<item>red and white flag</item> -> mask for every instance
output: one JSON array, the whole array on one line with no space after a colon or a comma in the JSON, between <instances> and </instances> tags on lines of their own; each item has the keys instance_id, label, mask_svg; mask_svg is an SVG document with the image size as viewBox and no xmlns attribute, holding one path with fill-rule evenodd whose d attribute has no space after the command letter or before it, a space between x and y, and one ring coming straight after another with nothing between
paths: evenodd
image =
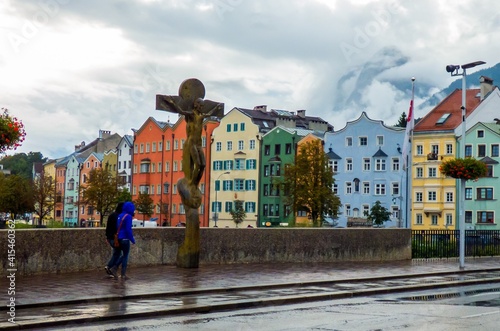
<instances>
[{"instance_id":1,"label":"red and white flag","mask_svg":"<svg viewBox=\"0 0 500 331\"><path fill-rule=\"evenodd\" d=\"M403 146L402 154L403 158L403 164L405 170L408 166L407 162L408 154L410 147L410 139L411 131L413 130L414 126L414 118L413 101L413 97L412 95L412 99L410 102L409 112L407 118L406 130L405 135Z\"/></svg>"}]
</instances>

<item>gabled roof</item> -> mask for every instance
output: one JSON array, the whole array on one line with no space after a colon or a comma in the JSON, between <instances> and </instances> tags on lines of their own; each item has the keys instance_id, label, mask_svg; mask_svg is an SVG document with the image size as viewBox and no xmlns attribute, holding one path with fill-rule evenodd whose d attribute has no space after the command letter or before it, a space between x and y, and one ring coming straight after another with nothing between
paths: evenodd
<instances>
[{"instance_id":1,"label":"gabled roof","mask_svg":"<svg viewBox=\"0 0 500 331\"><path fill-rule=\"evenodd\" d=\"M295 129L309 129L309 122L318 122L327 125L328 129L327 131L333 131L333 126L326 121L318 117L304 116L300 116L290 111L273 109L271 111L267 111L259 109L250 109L234 107L236 109L252 119L252 122L258 126L260 132L268 132L276 126L276 120L280 118L292 119L295 123Z\"/></svg>"},{"instance_id":2,"label":"gabled roof","mask_svg":"<svg viewBox=\"0 0 500 331\"><path fill-rule=\"evenodd\" d=\"M462 89L456 89L427 114L417 123L415 125L414 132L433 131L446 131L453 130L462 124ZM481 101L479 97L476 96L480 93L480 89L470 89L466 91L466 118L477 108Z\"/></svg>"},{"instance_id":3,"label":"gabled roof","mask_svg":"<svg viewBox=\"0 0 500 331\"><path fill-rule=\"evenodd\" d=\"M498 164L499 162L487 156L479 160L482 162L486 164Z\"/></svg>"},{"instance_id":4,"label":"gabled roof","mask_svg":"<svg viewBox=\"0 0 500 331\"><path fill-rule=\"evenodd\" d=\"M384 152L382 151L380 147L379 146L379 150L372 156L375 157L387 157L388 155Z\"/></svg>"},{"instance_id":5,"label":"gabled roof","mask_svg":"<svg viewBox=\"0 0 500 331\"><path fill-rule=\"evenodd\" d=\"M335 160L339 160L342 158L334 152L333 151L333 150L330 146L329 151L330 152L326 153L326 154L329 159Z\"/></svg>"}]
</instances>

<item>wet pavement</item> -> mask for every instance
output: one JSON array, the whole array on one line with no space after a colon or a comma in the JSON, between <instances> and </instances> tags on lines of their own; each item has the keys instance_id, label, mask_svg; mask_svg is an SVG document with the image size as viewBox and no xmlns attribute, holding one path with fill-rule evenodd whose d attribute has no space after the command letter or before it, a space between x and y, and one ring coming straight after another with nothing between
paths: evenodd
<instances>
[{"instance_id":1,"label":"wet pavement","mask_svg":"<svg viewBox=\"0 0 500 331\"><path fill-rule=\"evenodd\" d=\"M196 269L183 269L172 266L158 266L142 268L129 268L130 280L124 281L110 279L103 269L76 273L52 274L17 277L15 281L16 292L15 299L18 308L34 306L30 313L36 315L41 306L49 306L53 303L65 301L85 302L87 308L83 309L76 308L71 312L80 318L87 312L90 320L94 314L111 308L121 310L113 304L102 302L109 298L124 298L131 303L142 296L166 292L183 294L184 291L202 289L228 288L329 280L364 279L372 277L380 277L402 275L416 275L441 272L452 272L460 270L458 260L418 260L383 263L357 263L270 264L203 265ZM500 268L500 258L466 259L465 270L490 270ZM138 311L144 311L144 305L154 307L172 305L172 300L160 303L161 299L140 300ZM7 291L1 290L3 302L8 303ZM0 287L7 289L9 284L2 279ZM68 316L68 309L63 309L60 316ZM128 305L127 313L133 313L132 305ZM181 302L183 306L189 306L191 302ZM123 301L116 301L116 305L123 305ZM89 303L93 309L89 311ZM24 316L18 316L21 321ZM1 309L5 311L5 304Z\"/></svg>"},{"instance_id":2,"label":"wet pavement","mask_svg":"<svg viewBox=\"0 0 500 331\"><path fill-rule=\"evenodd\" d=\"M184 269L173 266L157 266L138 268L130 267L128 272L130 279L126 281L110 279L103 269L83 272L26 276L18 276L15 281L16 285L15 301L17 305L24 305L72 300L88 299L119 296L123 297L162 292L172 292L192 289L219 288L327 280L355 279L361 278L454 271L460 270L458 260L452 259L442 260L416 260L374 263L366 262L278 264L201 265L198 269ZM500 258L476 258L465 260L465 270L476 270L500 268ZM3 303L8 301L7 291L2 289L0 297ZM7 289L9 284L6 279L1 279L0 288Z\"/></svg>"}]
</instances>

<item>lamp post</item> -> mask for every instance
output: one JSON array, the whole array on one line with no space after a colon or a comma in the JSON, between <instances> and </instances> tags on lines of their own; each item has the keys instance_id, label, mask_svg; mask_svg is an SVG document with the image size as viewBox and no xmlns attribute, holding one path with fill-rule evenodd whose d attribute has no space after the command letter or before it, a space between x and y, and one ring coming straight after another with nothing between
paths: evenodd
<instances>
[{"instance_id":1,"label":"lamp post","mask_svg":"<svg viewBox=\"0 0 500 331\"><path fill-rule=\"evenodd\" d=\"M218 191L219 190L215 189L215 204L214 221L214 227L217 227L218 215L218 204L217 195ZM219 180L221 176L230 174L230 172L228 171L219 175L216 180L217 181Z\"/></svg>"},{"instance_id":2,"label":"lamp post","mask_svg":"<svg viewBox=\"0 0 500 331\"><path fill-rule=\"evenodd\" d=\"M460 65L447 65L445 70L453 76L462 76L462 105L461 109L462 113L462 122L461 126L462 132L460 154L461 158L465 158L465 154L466 116L466 69L472 68L487 63L483 61L478 61ZM464 269L465 251L465 188L466 180L461 178L460 185L460 205L459 214L460 218L459 223L459 229L460 233L459 242L459 263L460 269ZM461 67L462 72L458 72Z\"/></svg>"}]
</instances>

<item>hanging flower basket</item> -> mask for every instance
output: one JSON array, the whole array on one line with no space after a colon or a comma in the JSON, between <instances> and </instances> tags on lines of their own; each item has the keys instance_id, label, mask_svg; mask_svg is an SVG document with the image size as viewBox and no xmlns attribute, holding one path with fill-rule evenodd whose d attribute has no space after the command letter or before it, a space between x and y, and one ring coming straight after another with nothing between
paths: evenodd
<instances>
[{"instance_id":1,"label":"hanging flower basket","mask_svg":"<svg viewBox=\"0 0 500 331\"><path fill-rule=\"evenodd\" d=\"M476 180L481 177L485 177L487 175L488 171L486 164L480 161L473 158L455 158L457 159L452 159L442 162L440 166L440 172L446 176L458 179L472 180Z\"/></svg>"},{"instance_id":2,"label":"hanging flower basket","mask_svg":"<svg viewBox=\"0 0 500 331\"><path fill-rule=\"evenodd\" d=\"M0 114L0 154L4 153L8 150L14 150L18 148L22 143L25 139L26 134L23 123L15 117L10 116L7 109L2 108Z\"/></svg>"}]
</instances>

